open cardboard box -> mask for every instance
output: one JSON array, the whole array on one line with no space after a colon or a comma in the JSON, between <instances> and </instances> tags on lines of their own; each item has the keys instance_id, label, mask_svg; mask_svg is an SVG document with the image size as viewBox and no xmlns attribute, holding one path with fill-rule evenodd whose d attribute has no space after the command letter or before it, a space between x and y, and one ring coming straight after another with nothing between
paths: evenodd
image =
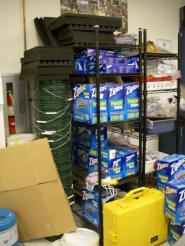
<instances>
[{"instance_id":1,"label":"open cardboard box","mask_svg":"<svg viewBox=\"0 0 185 246\"><path fill-rule=\"evenodd\" d=\"M20 239L22 241L56 235L75 230L76 228L72 213L63 189L49 146L47 139L43 139L41 140L37 140L32 142L3 149L0 149L0 208L9 208L15 211L17 216L17 220Z\"/></svg>"}]
</instances>

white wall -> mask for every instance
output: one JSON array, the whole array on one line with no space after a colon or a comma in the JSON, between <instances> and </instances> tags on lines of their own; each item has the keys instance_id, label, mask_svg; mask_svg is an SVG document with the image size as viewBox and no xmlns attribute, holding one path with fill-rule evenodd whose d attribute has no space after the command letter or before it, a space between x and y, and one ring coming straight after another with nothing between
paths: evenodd
<instances>
[{"instance_id":1,"label":"white wall","mask_svg":"<svg viewBox=\"0 0 185 246\"><path fill-rule=\"evenodd\" d=\"M148 29L148 37L154 41L158 38L170 39L172 42L172 51L177 51L177 36L179 24L179 8L185 4L185 0L128 0L128 18L129 32L137 32L139 27L144 27ZM20 59L23 55L24 46L23 37L22 5L22 0L0 0L0 29L1 33L0 40L0 69L3 74L12 73L20 73ZM60 15L60 0L26 0L26 19L27 41L27 49L31 48L37 45L39 40L37 36L33 21L35 17L52 16L56 16Z\"/></svg>"},{"instance_id":2,"label":"white wall","mask_svg":"<svg viewBox=\"0 0 185 246\"><path fill-rule=\"evenodd\" d=\"M26 20L27 40L27 47L28 49L38 45L39 42L38 35L37 35L34 23L34 18L37 17L45 17L43 16L52 17L56 17L60 15L60 0L26 0Z\"/></svg>"},{"instance_id":3,"label":"white wall","mask_svg":"<svg viewBox=\"0 0 185 246\"><path fill-rule=\"evenodd\" d=\"M19 61L23 54L23 42L22 23L21 4L21 0L0 0L0 71L3 73L10 73L8 72L15 73L19 71L20 71L20 66Z\"/></svg>"},{"instance_id":4,"label":"white wall","mask_svg":"<svg viewBox=\"0 0 185 246\"><path fill-rule=\"evenodd\" d=\"M158 38L166 39L171 40L171 44L172 52L177 52L177 42L178 38L177 37L179 25L179 8L185 5L185 0L128 0L128 28L129 32L137 32L139 27L148 29L148 40L152 40L156 42Z\"/></svg>"},{"instance_id":5,"label":"white wall","mask_svg":"<svg viewBox=\"0 0 185 246\"><path fill-rule=\"evenodd\" d=\"M0 37L0 71L4 74L11 74L20 73L20 58L23 57L24 48L23 33L23 27L22 0L0 0L0 32L1 30ZM33 21L35 17L54 16L60 16L60 0L26 0L26 23L27 45L28 49L38 45L38 39L34 25Z\"/></svg>"}]
</instances>

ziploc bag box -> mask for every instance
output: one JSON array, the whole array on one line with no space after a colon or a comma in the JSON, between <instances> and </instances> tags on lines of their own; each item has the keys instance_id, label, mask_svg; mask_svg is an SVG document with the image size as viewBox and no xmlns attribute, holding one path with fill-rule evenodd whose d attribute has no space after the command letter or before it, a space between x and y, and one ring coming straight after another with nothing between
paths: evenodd
<instances>
[{"instance_id":1,"label":"ziploc bag box","mask_svg":"<svg viewBox=\"0 0 185 246\"><path fill-rule=\"evenodd\" d=\"M138 170L138 169L137 152L133 150L126 148L127 147L118 146L119 152L122 158L122 178L132 175L133 175L137 174Z\"/></svg>"},{"instance_id":2,"label":"ziploc bag box","mask_svg":"<svg viewBox=\"0 0 185 246\"><path fill-rule=\"evenodd\" d=\"M95 189L92 191L90 191L86 188L85 187L83 191L82 206L82 214L83 218L92 224L97 227L99 226L99 206L98 208L99 200L99 195L97 189ZM113 197L108 192L104 191L102 194L102 203L104 204L108 202L113 200Z\"/></svg>"},{"instance_id":3,"label":"ziploc bag box","mask_svg":"<svg viewBox=\"0 0 185 246\"><path fill-rule=\"evenodd\" d=\"M173 221L178 223L181 222L185 222L185 177L183 178L169 182L166 187L165 198L165 212L166 216L173 220Z\"/></svg>"},{"instance_id":4,"label":"ziploc bag box","mask_svg":"<svg viewBox=\"0 0 185 246\"><path fill-rule=\"evenodd\" d=\"M139 73L139 58L137 57L124 57L125 73Z\"/></svg>"},{"instance_id":5,"label":"ziploc bag box","mask_svg":"<svg viewBox=\"0 0 185 246\"><path fill-rule=\"evenodd\" d=\"M81 146L90 148L93 147L97 147L97 129L88 127L88 126L83 127L79 126L81 127L77 127L74 136L74 141L77 146ZM101 146L104 147L108 146L107 133L107 128L103 127L101 129Z\"/></svg>"},{"instance_id":6,"label":"ziploc bag box","mask_svg":"<svg viewBox=\"0 0 185 246\"><path fill-rule=\"evenodd\" d=\"M126 177L131 175L135 175L138 171L137 156L137 152L128 149L123 152L121 152L122 157L123 161L123 177Z\"/></svg>"},{"instance_id":7,"label":"ziploc bag box","mask_svg":"<svg viewBox=\"0 0 185 246\"><path fill-rule=\"evenodd\" d=\"M109 85L108 86L108 100L109 118L109 122L114 122L123 121L124 117L124 84L111 84Z\"/></svg>"},{"instance_id":8,"label":"ziploc bag box","mask_svg":"<svg viewBox=\"0 0 185 246\"><path fill-rule=\"evenodd\" d=\"M113 148L104 148L106 149L102 149L102 168L103 172L107 174L107 176L111 178L111 179L115 179L119 180L123 178L123 172L122 157L119 151ZM98 154L97 149L90 149L90 155L94 157L98 157ZM95 163L95 168L98 168L98 163Z\"/></svg>"},{"instance_id":9,"label":"ziploc bag box","mask_svg":"<svg viewBox=\"0 0 185 246\"><path fill-rule=\"evenodd\" d=\"M157 174L157 178L160 179L167 181L171 181L179 178L185 175L185 155L173 154L174 155L167 156L160 160L157 160L156 163Z\"/></svg>"},{"instance_id":10,"label":"ziploc bag box","mask_svg":"<svg viewBox=\"0 0 185 246\"><path fill-rule=\"evenodd\" d=\"M171 220L169 224L169 232L168 243L169 241L170 245L174 245L181 237L181 236L185 234L185 223L176 223L172 221L174 220Z\"/></svg>"},{"instance_id":11,"label":"ziploc bag box","mask_svg":"<svg viewBox=\"0 0 185 246\"><path fill-rule=\"evenodd\" d=\"M125 109L139 109L139 100L140 92L139 83L135 82L131 83L125 83L124 86L125 93L124 91L125 97Z\"/></svg>"},{"instance_id":12,"label":"ziploc bag box","mask_svg":"<svg viewBox=\"0 0 185 246\"><path fill-rule=\"evenodd\" d=\"M94 84L75 84L73 88L73 120L76 121L83 122L91 124L93 124L97 123L97 119L96 114L97 116L96 109L96 85ZM108 95L107 85L105 84L101 84L100 87L100 119L101 123L107 123L108 121L107 101Z\"/></svg>"}]
</instances>

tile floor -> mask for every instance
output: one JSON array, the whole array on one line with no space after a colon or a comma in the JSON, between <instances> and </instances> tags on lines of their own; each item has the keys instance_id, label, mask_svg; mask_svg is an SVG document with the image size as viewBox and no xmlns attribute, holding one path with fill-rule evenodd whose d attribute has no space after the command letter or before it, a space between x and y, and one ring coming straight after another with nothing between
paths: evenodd
<instances>
[{"instance_id":1,"label":"tile floor","mask_svg":"<svg viewBox=\"0 0 185 246\"><path fill-rule=\"evenodd\" d=\"M38 240L22 243L22 245L20 246L50 246L51 244L52 243L44 239L40 240ZM169 246L169 244L167 243L165 243L160 246Z\"/></svg>"}]
</instances>

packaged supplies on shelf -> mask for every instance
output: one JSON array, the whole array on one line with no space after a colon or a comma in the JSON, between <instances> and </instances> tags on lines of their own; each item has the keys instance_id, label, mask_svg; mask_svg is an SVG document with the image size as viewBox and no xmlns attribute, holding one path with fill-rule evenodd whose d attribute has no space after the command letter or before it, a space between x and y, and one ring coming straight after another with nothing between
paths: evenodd
<instances>
[{"instance_id":1,"label":"packaged supplies on shelf","mask_svg":"<svg viewBox=\"0 0 185 246\"><path fill-rule=\"evenodd\" d=\"M125 69L125 73L138 73L139 71L139 58L137 57L125 57L124 60Z\"/></svg>"},{"instance_id":2,"label":"packaged supplies on shelf","mask_svg":"<svg viewBox=\"0 0 185 246\"><path fill-rule=\"evenodd\" d=\"M139 92L140 94L139 87L139 83L135 82L137 83L126 83L124 84L125 90L125 95L124 112L124 119L127 120L131 120L138 119L139 117Z\"/></svg>"},{"instance_id":3,"label":"packaged supplies on shelf","mask_svg":"<svg viewBox=\"0 0 185 246\"><path fill-rule=\"evenodd\" d=\"M184 178L180 178L180 179L169 182L168 183L166 186L165 199L165 212L166 216L173 220L173 221L178 223L181 222L185 222L185 176Z\"/></svg>"},{"instance_id":4,"label":"packaged supplies on shelf","mask_svg":"<svg viewBox=\"0 0 185 246\"><path fill-rule=\"evenodd\" d=\"M109 143L117 145L134 146L137 148L139 145L139 132L131 131L124 131L124 133L122 133L120 129L115 127L111 128L109 128L107 134L108 132L108 139ZM149 135L151 136L147 136L147 145L146 143L147 152L149 152L158 151L159 139L158 135Z\"/></svg>"},{"instance_id":5,"label":"packaged supplies on shelf","mask_svg":"<svg viewBox=\"0 0 185 246\"><path fill-rule=\"evenodd\" d=\"M181 236L185 234L185 223L176 223L172 221L174 220L171 220L169 224L169 230L168 241L170 245L174 245L176 242L177 241L181 238Z\"/></svg>"},{"instance_id":6,"label":"packaged supplies on shelf","mask_svg":"<svg viewBox=\"0 0 185 246\"><path fill-rule=\"evenodd\" d=\"M119 180L124 178L128 176L137 174L138 170L137 161L137 152L127 149L124 150L118 147L119 148L109 147L111 148L102 150L102 169L104 173L106 172L111 179L115 179ZM91 157L97 157L97 150L92 150L91 148L90 153ZM96 164L94 159L95 170L93 171L96 171L98 167L98 163L97 162ZM92 171L92 166L91 169Z\"/></svg>"},{"instance_id":7,"label":"packaged supplies on shelf","mask_svg":"<svg viewBox=\"0 0 185 246\"><path fill-rule=\"evenodd\" d=\"M141 188L133 190L129 192L121 199L108 203L103 206L103 210L104 242L104 246L121 246L125 245L132 246L140 245L143 246L158 245L167 239L168 220L164 214L164 194L160 191L156 189L152 189L141 187Z\"/></svg>"},{"instance_id":8,"label":"packaged supplies on shelf","mask_svg":"<svg viewBox=\"0 0 185 246\"><path fill-rule=\"evenodd\" d=\"M89 126L85 127L78 126L80 127L76 127L74 133L74 141L76 145L77 146L81 146L90 148L95 147L97 147L97 129L88 127ZM108 146L107 135L107 128L103 127L101 129L101 146L104 147Z\"/></svg>"},{"instance_id":9,"label":"packaged supplies on shelf","mask_svg":"<svg viewBox=\"0 0 185 246\"><path fill-rule=\"evenodd\" d=\"M133 150L127 148L125 147L123 148L117 147L120 148L120 154L122 157L122 164L123 174L123 178L128 177L128 176L137 174L138 170L137 156L137 152Z\"/></svg>"},{"instance_id":10,"label":"packaged supplies on shelf","mask_svg":"<svg viewBox=\"0 0 185 246\"><path fill-rule=\"evenodd\" d=\"M139 84L138 82L133 82L135 83L126 83L124 84L125 94L124 92L125 96L125 109L138 109L139 107L139 97L140 93Z\"/></svg>"},{"instance_id":11,"label":"packaged supplies on shelf","mask_svg":"<svg viewBox=\"0 0 185 246\"><path fill-rule=\"evenodd\" d=\"M121 54L118 53L120 52L116 52L109 50L100 50L99 53L99 66L100 64L99 71L101 73L109 74L128 73L138 73L139 71L139 67L138 62L139 64L139 58L135 56L131 57L125 57ZM82 51L82 52L75 56L75 63L74 61L75 67L75 72L78 74L95 74L96 72L96 50L94 49L86 49Z\"/></svg>"},{"instance_id":12,"label":"packaged supplies on shelf","mask_svg":"<svg viewBox=\"0 0 185 246\"><path fill-rule=\"evenodd\" d=\"M177 94L176 92L172 92L168 93L164 92L165 93L155 94L149 94L147 98L147 116L150 117L158 117L156 116L165 117L174 117L176 116L177 102Z\"/></svg>"},{"instance_id":13,"label":"packaged supplies on shelf","mask_svg":"<svg viewBox=\"0 0 185 246\"><path fill-rule=\"evenodd\" d=\"M107 173L107 177L110 177L111 179L115 179L119 180L123 178L124 177L123 168L123 160L121 151L114 148L105 148L107 149L102 149L102 167L103 173ZM93 168L89 163L89 166L93 171L97 171L98 167L98 162L97 155L98 157L97 149L91 149L90 152L90 157L92 158L94 157L95 159L96 157L97 163L96 163L94 158Z\"/></svg>"},{"instance_id":14,"label":"packaged supplies on shelf","mask_svg":"<svg viewBox=\"0 0 185 246\"><path fill-rule=\"evenodd\" d=\"M145 173L150 173L156 171L156 160L162 159L167 156L169 155L167 154L162 152L156 151L149 151L151 152L146 152L146 156L145 169Z\"/></svg>"},{"instance_id":15,"label":"packaged supplies on shelf","mask_svg":"<svg viewBox=\"0 0 185 246\"><path fill-rule=\"evenodd\" d=\"M114 122L123 121L124 119L124 84L111 84L109 85L108 86L108 100L109 118L109 122Z\"/></svg>"},{"instance_id":16,"label":"packaged supplies on shelf","mask_svg":"<svg viewBox=\"0 0 185 246\"><path fill-rule=\"evenodd\" d=\"M166 90L177 89L177 80L170 80L166 81L151 81L149 82L148 80L147 85L147 91L151 91L156 90L154 91Z\"/></svg>"},{"instance_id":17,"label":"packaged supplies on shelf","mask_svg":"<svg viewBox=\"0 0 185 246\"><path fill-rule=\"evenodd\" d=\"M93 191L89 191L86 187L83 191L82 206L82 214L83 218L92 224L97 227L99 226L99 206L98 208L99 200L99 195L97 190L95 188ZM103 191L102 196L102 203L104 204L108 202L113 200L113 195L105 191Z\"/></svg>"},{"instance_id":18,"label":"packaged supplies on shelf","mask_svg":"<svg viewBox=\"0 0 185 246\"><path fill-rule=\"evenodd\" d=\"M158 160L156 161L157 169L157 178L160 179L167 181L171 181L175 179L177 179L185 175L185 155L176 154L172 154L174 155L167 156L160 160Z\"/></svg>"},{"instance_id":19,"label":"packaged supplies on shelf","mask_svg":"<svg viewBox=\"0 0 185 246\"><path fill-rule=\"evenodd\" d=\"M97 120L96 106L96 85L94 84L75 84L73 88L73 120L76 121L83 122L91 124L96 124ZM101 123L107 123L108 121L107 100L108 94L107 85L105 84L101 84L100 87L100 119Z\"/></svg>"}]
</instances>

